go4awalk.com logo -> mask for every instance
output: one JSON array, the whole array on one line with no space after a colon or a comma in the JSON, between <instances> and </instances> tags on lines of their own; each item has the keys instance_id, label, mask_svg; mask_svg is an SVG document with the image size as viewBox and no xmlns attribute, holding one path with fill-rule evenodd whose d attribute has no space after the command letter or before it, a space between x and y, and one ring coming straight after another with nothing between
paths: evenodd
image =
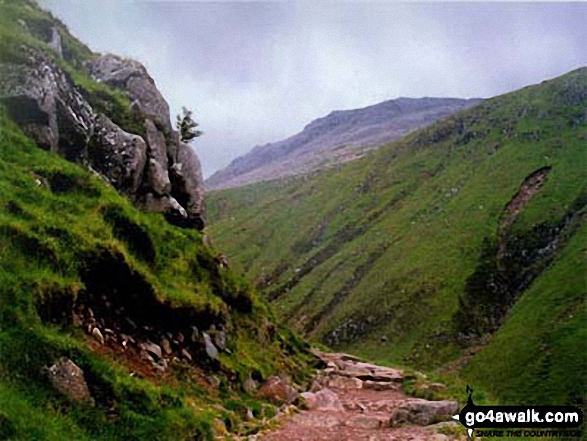
<instances>
[{"instance_id":1,"label":"go4awalk.com logo","mask_svg":"<svg viewBox=\"0 0 587 441\"><path fill-rule=\"evenodd\" d=\"M576 406L478 406L474 404L472 397L473 390L467 385L468 402L454 418L466 427L470 438L475 430L476 435L488 437L497 436L502 437L513 436L536 437L579 437L581 433L581 428L583 421L583 411Z\"/></svg>"}]
</instances>

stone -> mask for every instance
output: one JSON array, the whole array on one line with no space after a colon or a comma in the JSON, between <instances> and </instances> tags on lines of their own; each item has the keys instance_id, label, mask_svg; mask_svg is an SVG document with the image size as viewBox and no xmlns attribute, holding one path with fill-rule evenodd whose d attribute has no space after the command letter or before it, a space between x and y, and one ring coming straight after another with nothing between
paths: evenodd
<instances>
[{"instance_id":1,"label":"stone","mask_svg":"<svg viewBox=\"0 0 587 441\"><path fill-rule=\"evenodd\" d=\"M389 418L381 415L357 415L353 416L346 420L346 425L352 427L361 429L372 430L376 430L389 425Z\"/></svg>"},{"instance_id":2,"label":"stone","mask_svg":"<svg viewBox=\"0 0 587 441\"><path fill-rule=\"evenodd\" d=\"M303 398L306 407L310 410L316 409L326 411L343 411L344 409L343 405L336 393L329 389L324 389L315 393L309 392L305 392L299 395Z\"/></svg>"},{"instance_id":3,"label":"stone","mask_svg":"<svg viewBox=\"0 0 587 441\"><path fill-rule=\"evenodd\" d=\"M340 376L341 375L332 375L328 377L327 382L328 387L339 389L360 389L364 387L362 383L365 383L357 378Z\"/></svg>"},{"instance_id":4,"label":"stone","mask_svg":"<svg viewBox=\"0 0 587 441\"><path fill-rule=\"evenodd\" d=\"M129 97L133 103L132 107L148 117L163 130L170 133L171 127L169 106L156 86L155 82L142 64L136 61L122 58L112 54L104 54L87 65L92 78L128 93Z\"/></svg>"},{"instance_id":5,"label":"stone","mask_svg":"<svg viewBox=\"0 0 587 441\"><path fill-rule=\"evenodd\" d=\"M172 353L172 350L171 345L168 339L164 337L162 337L161 340L161 345L160 345L164 353L168 355Z\"/></svg>"},{"instance_id":6,"label":"stone","mask_svg":"<svg viewBox=\"0 0 587 441\"><path fill-rule=\"evenodd\" d=\"M162 351L160 346L151 342L144 342L146 343L142 343L141 347L145 350L152 356L153 356L157 359L161 359L162 357Z\"/></svg>"},{"instance_id":7,"label":"stone","mask_svg":"<svg viewBox=\"0 0 587 441\"><path fill-rule=\"evenodd\" d=\"M340 426L343 424L342 419L334 415L330 414L320 414L308 412L303 412L293 416L292 419L295 423L308 427L315 428L315 427L326 428L332 428Z\"/></svg>"},{"instance_id":8,"label":"stone","mask_svg":"<svg viewBox=\"0 0 587 441\"><path fill-rule=\"evenodd\" d=\"M104 337L99 328L95 327L92 330L92 336L98 341L102 344L105 342Z\"/></svg>"},{"instance_id":9,"label":"stone","mask_svg":"<svg viewBox=\"0 0 587 441\"><path fill-rule=\"evenodd\" d=\"M74 401L93 405L94 401L91 395L87 384L85 380L83 371L72 361L66 357L62 357L53 365L45 370L53 387L60 393Z\"/></svg>"},{"instance_id":10,"label":"stone","mask_svg":"<svg viewBox=\"0 0 587 441\"><path fill-rule=\"evenodd\" d=\"M217 349L212 342L211 338L206 332L202 333L204 338L205 348L207 354L211 359L216 360L218 357L218 351Z\"/></svg>"},{"instance_id":11,"label":"stone","mask_svg":"<svg viewBox=\"0 0 587 441\"><path fill-rule=\"evenodd\" d=\"M421 399L411 398L402 401L398 403L396 408L391 415L391 423L395 424L408 422L414 424L425 426L444 420L450 420L453 415L457 413L459 407L457 402L449 401L445 400L441 401L430 401Z\"/></svg>"},{"instance_id":12,"label":"stone","mask_svg":"<svg viewBox=\"0 0 587 441\"><path fill-rule=\"evenodd\" d=\"M95 120L95 131L88 145L88 160L92 168L105 177L117 190L130 196L134 196L140 187L146 162L147 152L146 144L142 137L125 132L104 115L100 113Z\"/></svg>"},{"instance_id":13,"label":"stone","mask_svg":"<svg viewBox=\"0 0 587 441\"><path fill-rule=\"evenodd\" d=\"M182 356L191 362L193 359L191 355L186 349L182 349L181 352Z\"/></svg>"},{"instance_id":14,"label":"stone","mask_svg":"<svg viewBox=\"0 0 587 441\"><path fill-rule=\"evenodd\" d=\"M378 391L393 390L401 390L401 385L396 383L392 383L384 381L372 381L368 380L363 382L363 389L369 389Z\"/></svg>"},{"instance_id":15,"label":"stone","mask_svg":"<svg viewBox=\"0 0 587 441\"><path fill-rule=\"evenodd\" d=\"M197 327L196 326L192 326L191 329L192 329L191 336L191 341L195 343L196 342L198 341L199 336L199 332Z\"/></svg>"},{"instance_id":16,"label":"stone","mask_svg":"<svg viewBox=\"0 0 587 441\"><path fill-rule=\"evenodd\" d=\"M204 227L203 212L204 190L203 178L199 159L194 149L185 143L179 142L177 149L177 154L176 159L172 164L169 171L169 175L172 187L171 194L182 206L186 210L189 222L184 225L179 225L188 228L195 228L201 231Z\"/></svg>"},{"instance_id":17,"label":"stone","mask_svg":"<svg viewBox=\"0 0 587 441\"><path fill-rule=\"evenodd\" d=\"M81 162L84 157L87 143L93 130L93 121L94 115L91 107L70 83L67 76L56 64L41 53L31 49L23 49L31 62L27 64L0 63L0 103L6 107L8 114L39 147L59 154L74 162Z\"/></svg>"},{"instance_id":18,"label":"stone","mask_svg":"<svg viewBox=\"0 0 587 441\"><path fill-rule=\"evenodd\" d=\"M243 387L245 391L250 393L256 390L257 389L259 385L257 381L256 381L250 377L246 379L243 385Z\"/></svg>"},{"instance_id":19,"label":"stone","mask_svg":"<svg viewBox=\"0 0 587 441\"><path fill-rule=\"evenodd\" d=\"M221 331L216 331L214 334L214 342L217 347L221 350L225 350L226 348L226 332L223 330L219 330Z\"/></svg>"},{"instance_id":20,"label":"stone","mask_svg":"<svg viewBox=\"0 0 587 441\"><path fill-rule=\"evenodd\" d=\"M273 402L289 404L296 400L299 394L295 389L282 379L276 376L272 376L267 379L259 389L259 395Z\"/></svg>"},{"instance_id":21,"label":"stone","mask_svg":"<svg viewBox=\"0 0 587 441\"><path fill-rule=\"evenodd\" d=\"M57 54L60 58L63 58L63 53L61 36L57 29L54 26L51 31L51 39L48 44Z\"/></svg>"},{"instance_id":22,"label":"stone","mask_svg":"<svg viewBox=\"0 0 587 441\"><path fill-rule=\"evenodd\" d=\"M171 184L168 172L168 162L166 141L162 132L161 133L149 118L146 122L146 130L147 152L149 160L147 167L147 178L146 187L151 190L156 196L163 196L169 194L171 190Z\"/></svg>"}]
</instances>

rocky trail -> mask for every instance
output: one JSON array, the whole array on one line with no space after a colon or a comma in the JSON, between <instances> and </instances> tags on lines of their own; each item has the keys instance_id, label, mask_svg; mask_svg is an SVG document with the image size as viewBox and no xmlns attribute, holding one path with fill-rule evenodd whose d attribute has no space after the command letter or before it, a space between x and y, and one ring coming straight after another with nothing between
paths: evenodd
<instances>
[{"instance_id":1,"label":"rocky trail","mask_svg":"<svg viewBox=\"0 0 587 441\"><path fill-rule=\"evenodd\" d=\"M458 403L451 401L430 401L406 396L403 390L404 373L399 370L365 363L354 357L346 354L316 352L314 352L326 364L326 368L319 370L310 390L300 394L301 410L291 406L279 415L275 427L248 439L258 441L353 441L357 440L380 441L403 440L442 441L466 439L466 435L451 418L459 409ZM442 384L430 384L428 388L444 388Z\"/></svg>"}]
</instances>

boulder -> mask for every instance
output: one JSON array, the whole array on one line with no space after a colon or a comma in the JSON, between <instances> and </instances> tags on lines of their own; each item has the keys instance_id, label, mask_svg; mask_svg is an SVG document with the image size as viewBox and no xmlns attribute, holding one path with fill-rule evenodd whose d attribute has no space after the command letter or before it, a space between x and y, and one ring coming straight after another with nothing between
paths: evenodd
<instances>
[{"instance_id":1,"label":"boulder","mask_svg":"<svg viewBox=\"0 0 587 441\"><path fill-rule=\"evenodd\" d=\"M273 376L268 378L266 382L260 387L259 392L260 396L277 403L281 403L290 404L298 398L299 393L284 380L276 376Z\"/></svg>"},{"instance_id":2,"label":"boulder","mask_svg":"<svg viewBox=\"0 0 587 441\"><path fill-rule=\"evenodd\" d=\"M205 349L208 356L212 359L216 360L218 357L218 351L217 349L212 342L212 340L208 333L203 332L204 341L205 345Z\"/></svg>"},{"instance_id":3,"label":"boulder","mask_svg":"<svg viewBox=\"0 0 587 441\"><path fill-rule=\"evenodd\" d=\"M363 388L363 381L359 380L358 378L348 377L337 375L332 375L328 377L327 382L328 387L339 389L359 389Z\"/></svg>"},{"instance_id":4,"label":"boulder","mask_svg":"<svg viewBox=\"0 0 587 441\"><path fill-rule=\"evenodd\" d=\"M87 66L93 78L114 87L122 90L128 94L132 102L132 107L141 113L149 117L160 128L167 133L171 132L170 112L169 106L156 86L154 81L142 64L136 61L122 58L112 54L106 54L87 64Z\"/></svg>"},{"instance_id":5,"label":"boulder","mask_svg":"<svg viewBox=\"0 0 587 441\"><path fill-rule=\"evenodd\" d=\"M192 227L200 230L204 229L203 211L204 187L200 161L195 151L189 145L180 142L177 147L177 154L175 160L171 166L169 171L169 175L172 187L171 194L180 204L186 210L189 221L187 227Z\"/></svg>"},{"instance_id":6,"label":"boulder","mask_svg":"<svg viewBox=\"0 0 587 441\"><path fill-rule=\"evenodd\" d=\"M425 426L441 421L450 420L453 415L457 413L459 407L457 402L442 400L444 401L431 401L413 398L402 401L396 404L396 408L392 411L390 420L393 425L405 423L410 423Z\"/></svg>"},{"instance_id":7,"label":"boulder","mask_svg":"<svg viewBox=\"0 0 587 441\"><path fill-rule=\"evenodd\" d=\"M346 425L352 427L360 429L372 430L376 430L385 427L389 426L389 417L381 415L375 415L372 414L368 415L357 415L353 416L346 420Z\"/></svg>"},{"instance_id":8,"label":"boulder","mask_svg":"<svg viewBox=\"0 0 587 441\"><path fill-rule=\"evenodd\" d=\"M343 405L336 393L329 389L324 389L315 393L309 392L305 392L300 395L303 398L305 406L310 410L316 409L326 411L344 411Z\"/></svg>"},{"instance_id":9,"label":"boulder","mask_svg":"<svg viewBox=\"0 0 587 441\"><path fill-rule=\"evenodd\" d=\"M6 107L10 116L33 141L42 148L58 153L72 161L81 162L84 156L85 148L93 130L93 112L91 107L75 89L61 69L52 61L36 51L23 48L29 57L29 64L0 63L0 103Z\"/></svg>"},{"instance_id":10,"label":"boulder","mask_svg":"<svg viewBox=\"0 0 587 441\"><path fill-rule=\"evenodd\" d=\"M62 357L53 365L45 370L53 387L60 393L64 395L71 400L93 405L94 401L90 394L89 389L85 380L83 371L72 361L66 357Z\"/></svg>"},{"instance_id":11,"label":"boulder","mask_svg":"<svg viewBox=\"0 0 587 441\"><path fill-rule=\"evenodd\" d=\"M102 175L119 191L131 196L135 195L141 184L142 177L145 166L147 154L146 144L142 137L125 132L104 115L100 113L95 121L95 132L88 146L88 161L92 168Z\"/></svg>"}]
</instances>

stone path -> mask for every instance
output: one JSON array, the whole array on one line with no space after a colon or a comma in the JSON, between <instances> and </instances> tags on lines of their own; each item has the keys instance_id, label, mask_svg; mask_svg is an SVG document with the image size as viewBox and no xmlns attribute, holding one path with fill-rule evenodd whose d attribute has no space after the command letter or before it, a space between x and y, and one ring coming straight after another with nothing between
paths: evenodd
<instances>
[{"instance_id":1,"label":"stone path","mask_svg":"<svg viewBox=\"0 0 587 441\"><path fill-rule=\"evenodd\" d=\"M464 438L456 428L457 424L451 421L451 416L458 412L458 403L450 401L430 401L408 397L402 391L403 372L395 369L364 363L352 356L345 354L324 353L316 351L316 355L324 361L327 367L320 371L310 391L301 394L307 409L291 415L285 415L281 417L277 428L250 438L259 441L382 441L401 440L444 441ZM438 431L443 431L448 434L442 434Z\"/></svg>"}]
</instances>

